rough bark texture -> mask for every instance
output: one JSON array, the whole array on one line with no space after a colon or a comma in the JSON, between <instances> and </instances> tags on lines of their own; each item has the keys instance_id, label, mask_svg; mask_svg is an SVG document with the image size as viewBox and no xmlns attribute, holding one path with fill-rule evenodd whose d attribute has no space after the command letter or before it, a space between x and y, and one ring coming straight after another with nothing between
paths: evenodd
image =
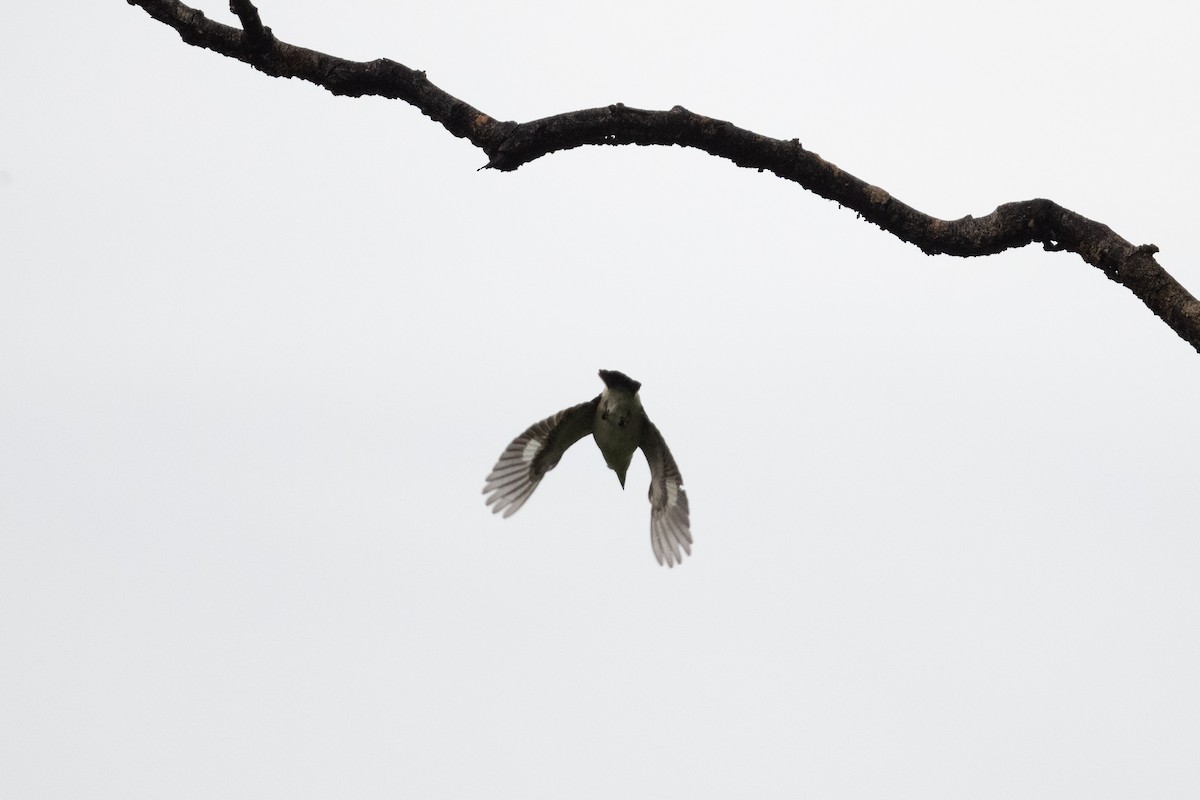
<instances>
[{"instance_id":1,"label":"rough bark texture","mask_svg":"<svg viewBox=\"0 0 1200 800\"><path fill-rule=\"evenodd\" d=\"M989 255L1038 241L1048 250L1068 250L1130 290L1181 337L1200 353L1200 303L1155 261L1155 245L1133 245L1109 228L1045 199L1006 203L984 217L943 220L924 214L805 149L798 140L776 140L677 106L667 111L644 110L615 105L569 112L523 123L500 121L436 87L423 73L386 58L357 63L279 41L263 23L251 0L231 0L230 9L242 23L242 30L209 20L202 12L174 0L126 0L175 30L185 42L240 60L269 75L304 79L341 96L373 95L406 101L454 134L471 142L488 155L487 168L509 171L549 153L587 145L676 145L693 147L748 168L766 170L857 212L860 216L927 253L966 256Z\"/></svg>"}]
</instances>

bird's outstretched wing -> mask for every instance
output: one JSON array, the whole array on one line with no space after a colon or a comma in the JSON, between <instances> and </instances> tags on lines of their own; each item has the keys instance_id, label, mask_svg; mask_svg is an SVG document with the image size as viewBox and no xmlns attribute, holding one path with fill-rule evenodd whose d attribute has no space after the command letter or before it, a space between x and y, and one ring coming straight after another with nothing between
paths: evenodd
<instances>
[{"instance_id":1,"label":"bird's outstretched wing","mask_svg":"<svg viewBox=\"0 0 1200 800\"><path fill-rule=\"evenodd\" d=\"M646 458L651 474L649 497L651 508L651 540L653 551L660 565L665 563L669 568L681 562L684 554L690 555L692 540L690 529L688 500L684 489L681 474L668 448L659 431L649 419L644 418L640 445Z\"/></svg>"},{"instance_id":2,"label":"bird's outstretched wing","mask_svg":"<svg viewBox=\"0 0 1200 800\"><path fill-rule=\"evenodd\" d=\"M483 493L489 495L486 504L492 507L493 513L502 513L505 518L512 515L527 501L545 474L557 464L567 448L593 431L593 424L599 401L598 397L592 400L564 410L531 426L509 444L486 479Z\"/></svg>"}]
</instances>

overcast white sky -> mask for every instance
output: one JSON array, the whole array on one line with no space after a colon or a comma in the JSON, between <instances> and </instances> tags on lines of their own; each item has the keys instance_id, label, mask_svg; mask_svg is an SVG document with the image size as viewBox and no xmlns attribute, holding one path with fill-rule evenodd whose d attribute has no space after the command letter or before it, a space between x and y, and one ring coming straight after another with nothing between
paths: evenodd
<instances>
[{"instance_id":1,"label":"overcast white sky","mask_svg":"<svg viewBox=\"0 0 1200 800\"><path fill-rule=\"evenodd\" d=\"M8 3L0 14L0 678L0 798L107 798L1194 798L1200 795L1200 538L1200 357L1127 292L1072 255L1030 249L985 259L930 258L794 185L680 148L581 148L510 173L477 172L485 156L400 102L341 98L194 48L123 0ZM614 102L653 108L684 107L803 145L918 208L952 218L1043 195L1161 249L1161 264L1200 291L1195 186L1200 183L1197 12L1187 3L957 3L409 2L261 2L262 17L282 39L348 58L396 58L496 118L522 120ZM498 453L526 425L599 392L598 367L629 372L678 460L691 498L695 555L673 571L656 566L649 544L646 465L637 458L624 493L590 441L578 444L511 520L490 515L479 490ZM224 2L205 2L206 14L232 23Z\"/></svg>"}]
</instances>

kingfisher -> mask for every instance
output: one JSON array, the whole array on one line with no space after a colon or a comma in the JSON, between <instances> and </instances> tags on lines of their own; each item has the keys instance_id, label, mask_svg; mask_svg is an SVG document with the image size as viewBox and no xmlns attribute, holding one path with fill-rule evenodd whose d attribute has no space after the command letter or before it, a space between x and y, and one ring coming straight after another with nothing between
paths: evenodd
<instances>
[{"instance_id":1,"label":"kingfisher","mask_svg":"<svg viewBox=\"0 0 1200 800\"><path fill-rule=\"evenodd\" d=\"M618 371L601 369L598 374L606 386L596 398L563 410L529 427L506 447L486 479L483 493L488 496L486 504L506 518L519 510L532 494L546 473L556 466L567 449L585 436L592 435L609 468L615 471L622 488L635 450L641 448L650 470L651 544L657 563L671 567L682 562L683 555L692 553L688 502L680 472L661 434L645 413L639 394L641 383Z\"/></svg>"}]
</instances>

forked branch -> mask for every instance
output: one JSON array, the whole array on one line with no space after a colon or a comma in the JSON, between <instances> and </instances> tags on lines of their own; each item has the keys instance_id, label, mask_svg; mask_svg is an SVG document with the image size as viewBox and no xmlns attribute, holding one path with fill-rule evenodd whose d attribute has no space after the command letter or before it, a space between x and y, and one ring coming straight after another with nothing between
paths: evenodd
<instances>
[{"instance_id":1,"label":"forked branch","mask_svg":"<svg viewBox=\"0 0 1200 800\"><path fill-rule=\"evenodd\" d=\"M666 111L637 110L619 104L564 113L523 123L499 121L437 87L423 73L386 58L359 63L276 40L250 0L230 0L230 9L244 26L240 29L211 21L202 12L175 0L126 0L177 31L185 42L240 60L269 75L304 79L340 96L372 95L406 101L454 134L471 142L488 156L487 168L508 171L551 153L587 145L676 145L695 148L748 168L768 171L857 212L860 216L927 253L966 256L988 255L1039 241L1046 250L1068 250L1130 290L1182 338L1200 353L1200 303L1155 261L1155 245L1134 245L1106 227L1044 198L1004 204L984 217L943 220L924 214L805 149L798 140L778 140L741 129L728 122L705 117L678 106Z\"/></svg>"}]
</instances>

